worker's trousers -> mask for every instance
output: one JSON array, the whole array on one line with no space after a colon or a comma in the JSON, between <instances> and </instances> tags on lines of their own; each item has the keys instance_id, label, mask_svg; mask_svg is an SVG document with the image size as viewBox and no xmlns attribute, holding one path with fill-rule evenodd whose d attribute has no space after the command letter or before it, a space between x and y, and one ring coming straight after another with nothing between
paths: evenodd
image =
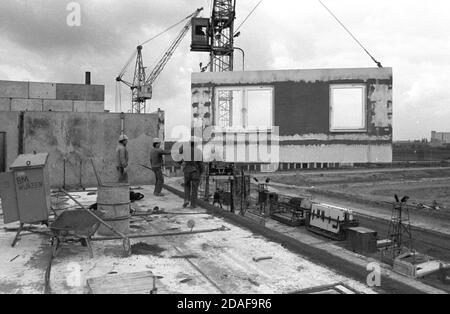
<instances>
[{"instance_id":1,"label":"worker's trousers","mask_svg":"<svg viewBox=\"0 0 450 314\"><path fill-rule=\"evenodd\" d=\"M119 167L121 166L117 167L118 173L118 182L121 183L128 183L128 174L125 170L124 167Z\"/></svg>"},{"instance_id":2,"label":"worker's trousers","mask_svg":"<svg viewBox=\"0 0 450 314\"><path fill-rule=\"evenodd\" d=\"M196 207L198 194L198 189L200 181L200 175L198 172L194 171L194 172L185 173L184 176L184 182L185 198L185 202L190 202L191 207Z\"/></svg>"},{"instance_id":3,"label":"worker's trousers","mask_svg":"<svg viewBox=\"0 0 450 314\"><path fill-rule=\"evenodd\" d=\"M155 174L155 180L156 178L154 193L156 195L161 193L163 188L164 182L164 178L163 174L162 169L161 167L154 167L156 168L152 168L152 169Z\"/></svg>"}]
</instances>

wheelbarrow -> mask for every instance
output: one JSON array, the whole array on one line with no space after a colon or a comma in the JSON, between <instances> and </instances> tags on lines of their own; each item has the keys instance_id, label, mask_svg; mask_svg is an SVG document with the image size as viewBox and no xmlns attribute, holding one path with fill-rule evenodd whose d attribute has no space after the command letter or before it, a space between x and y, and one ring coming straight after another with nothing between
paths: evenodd
<instances>
[{"instance_id":1,"label":"wheelbarrow","mask_svg":"<svg viewBox=\"0 0 450 314\"><path fill-rule=\"evenodd\" d=\"M93 253L91 243L91 238L96 232L100 225L100 221L96 219L86 209L76 209L74 210L69 210L62 212L49 227L52 233L52 252L54 257L55 257L61 244L64 243L75 243L79 242L89 250L90 257L93 258ZM104 217L102 212L96 212L96 214L100 219Z\"/></svg>"}]
</instances>

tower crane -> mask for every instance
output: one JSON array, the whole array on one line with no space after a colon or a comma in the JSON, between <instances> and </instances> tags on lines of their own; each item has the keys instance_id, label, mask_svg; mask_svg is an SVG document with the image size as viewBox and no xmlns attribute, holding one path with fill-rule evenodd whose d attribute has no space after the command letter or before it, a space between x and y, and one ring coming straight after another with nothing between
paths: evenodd
<instances>
[{"instance_id":1,"label":"tower crane","mask_svg":"<svg viewBox=\"0 0 450 314\"><path fill-rule=\"evenodd\" d=\"M116 102L118 97L120 103L120 83L124 84L130 88L132 92L132 104L131 113L146 113L146 101L152 98L152 86L171 58L174 52L190 29L191 25L191 20L199 15L203 8L199 8L190 15L175 24L156 36L137 46L136 50L116 78L117 85L116 92ZM144 67L142 53L143 46L152 40L185 21L188 20L178 35L152 70L148 76L146 74L146 68ZM132 83L123 79L127 69L135 57L135 69Z\"/></svg>"},{"instance_id":2,"label":"tower crane","mask_svg":"<svg viewBox=\"0 0 450 314\"><path fill-rule=\"evenodd\" d=\"M212 0L212 10L210 18L197 18L193 19L193 27L191 51L196 52L208 52L210 55L210 61L206 66L202 67L202 72L208 69L212 72L220 72L233 71L234 51L234 38L236 35L234 32L234 24L236 16L236 0Z\"/></svg>"}]
</instances>

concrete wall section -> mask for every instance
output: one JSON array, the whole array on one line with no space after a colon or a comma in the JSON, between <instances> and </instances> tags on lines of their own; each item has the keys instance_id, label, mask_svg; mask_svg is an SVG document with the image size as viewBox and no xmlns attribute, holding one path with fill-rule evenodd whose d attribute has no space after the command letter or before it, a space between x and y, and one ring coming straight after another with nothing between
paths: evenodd
<instances>
[{"instance_id":1,"label":"concrete wall section","mask_svg":"<svg viewBox=\"0 0 450 314\"><path fill-rule=\"evenodd\" d=\"M277 82L274 84L275 110L275 125L279 127L280 135L312 134L329 134L329 84L325 82L309 83L287 82Z\"/></svg>"},{"instance_id":2,"label":"concrete wall section","mask_svg":"<svg viewBox=\"0 0 450 314\"><path fill-rule=\"evenodd\" d=\"M56 83L56 99L61 100L74 100L97 101L104 101L105 90L103 85L92 85L70 84L64 84Z\"/></svg>"},{"instance_id":3,"label":"concrete wall section","mask_svg":"<svg viewBox=\"0 0 450 314\"><path fill-rule=\"evenodd\" d=\"M54 83L46 83L30 82L29 85L29 98L36 99L56 99L56 84Z\"/></svg>"},{"instance_id":4,"label":"concrete wall section","mask_svg":"<svg viewBox=\"0 0 450 314\"><path fill-rule=\"evenodd\" d=\"M12 99L11 102L11 111L42 111L43 109L43 100L37 99Z\"/></svg>"},{"instance_id":5,"label":"concrete wall section","mask_svg":"<svg viewBox=\"0 0 450 314\"><path fill-rule=\"evenodd\" d=\"M105 89L103 85L64 84L54 83L28 82L0 81L0 111L61 111L66 112L70 111L81 112L104 112L104 97Z\"/></svg>"},{"instance_id":6,"label":"concrete wall section","mask_svg":"<svg viewBox=\"0 0 450 314\"><path fill-rule=\"evenodd\" d=\"M300 82L311 83L329 81L327 82L335 81L360 80L364 81L371 80L388 80L392 78L392 68L352 68L348 69L318 69L296 70L255 71L214 72L192 73L192 84L197 85L206 85L210 84L221 85L229 85L233 86L240 85L247 85L270 84L277 82Z\"/></svg>"},{"instance_id":7,"label":"concrete wall section","mask_svg":"<svg viewBox=\"0 0 450 314\"><path fill-rule=\"evenodd\" d=\"M43 103L43 110L41 111L47 111L66 112L72 112L74 107L74 102L71 100L44 100Z\"/></svg>"},{"instance_id":8,"label":"concrete wall section","mask_svg":"<svg viewBox=\"0 0 450 314\"><path fill-rule=\"evenodd\" d=\"M0 112L0 132L6 132L6 167L8 168L13 163L16 158L18 154L19 136L19 130L18 126L19 124L19 120L20 112Z\"/></svg>"},{"instance_id":9,"label":"concrete wall section","mask_svg":"<svg viewBox=\"0 0 450 314\"><path fill-rule=\"evenodd\" d=\"M117 178L115 150L117 146L117 141L121 132L121 114L97 113L34 112L25 113L24 125L25 129L24 140L25 152L49 152L50 179L52 187L61 187L96 186L97 183L90 159L94 159L97 170L103 182L116 182ZM152 139L158 135L158 114L147 114L143 115L125 114L124 119L125 132L130 139L129 143L130 161L131 166L129 174L131 184L148 184L154 182L154 177L152 172L137 166L139 164L149 165L149 155Z\"/></svg>"},{"instance_id":10,"label":"concrete wall section","mask_svg":"<svg viewBox=\"0 0 450 314\"><path fill-rule=\"evenodd\" d=\"M76 112L104 112L104 102L102 101L74 101L73 111Z\"/></svg>"},{"instance_id":11,"label":"concrete wall section","mask_svg":"<svg viewBox=\"0 0 450 314\"><path fill-rule=\"evenodd\" d=\"M392 145L388 143L383 145L363 145L359 144L349 145L338 144L320 145L289 145L280 147L280 162L283 163L364 163L392 163Z\"/></svg>"},{"instance_id":12,"label":"concrete wall section","mask_svg":"<svg viewBox=\"0 0 450 314\"><path fill-rule=\"evenodd\" d=\"M0 111L11 111L11 98L0 98Z\"/></svg>"},{"instance_id":13,"label":"concrete wall section","mask_svg":"<svg viewBox=\"0 0 450 314\"><path fill-rule=\"evenodd\" d=\"M0 81L0 97L5 98L29 98L29 84L28 82L6 81Z\"/></svg>"}]
</instances>

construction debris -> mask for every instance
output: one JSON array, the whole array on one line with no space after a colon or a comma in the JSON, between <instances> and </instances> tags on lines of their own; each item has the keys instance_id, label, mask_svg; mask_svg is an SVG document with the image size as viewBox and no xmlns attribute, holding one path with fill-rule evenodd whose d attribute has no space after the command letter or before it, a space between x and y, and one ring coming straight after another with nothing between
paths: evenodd
<instances>
[{"instance_id":1,"label":"construction debris","mask_svg":"<svg viewBox=\"0 0 450 314\"><path fill-rule=\"evenodd\" d=\"M256 262L260 262L260 261L273 259L274 258L269 256L267 257L261 257L257 258L253 257L253 261Z\"/></svg>"}]
</instances>

